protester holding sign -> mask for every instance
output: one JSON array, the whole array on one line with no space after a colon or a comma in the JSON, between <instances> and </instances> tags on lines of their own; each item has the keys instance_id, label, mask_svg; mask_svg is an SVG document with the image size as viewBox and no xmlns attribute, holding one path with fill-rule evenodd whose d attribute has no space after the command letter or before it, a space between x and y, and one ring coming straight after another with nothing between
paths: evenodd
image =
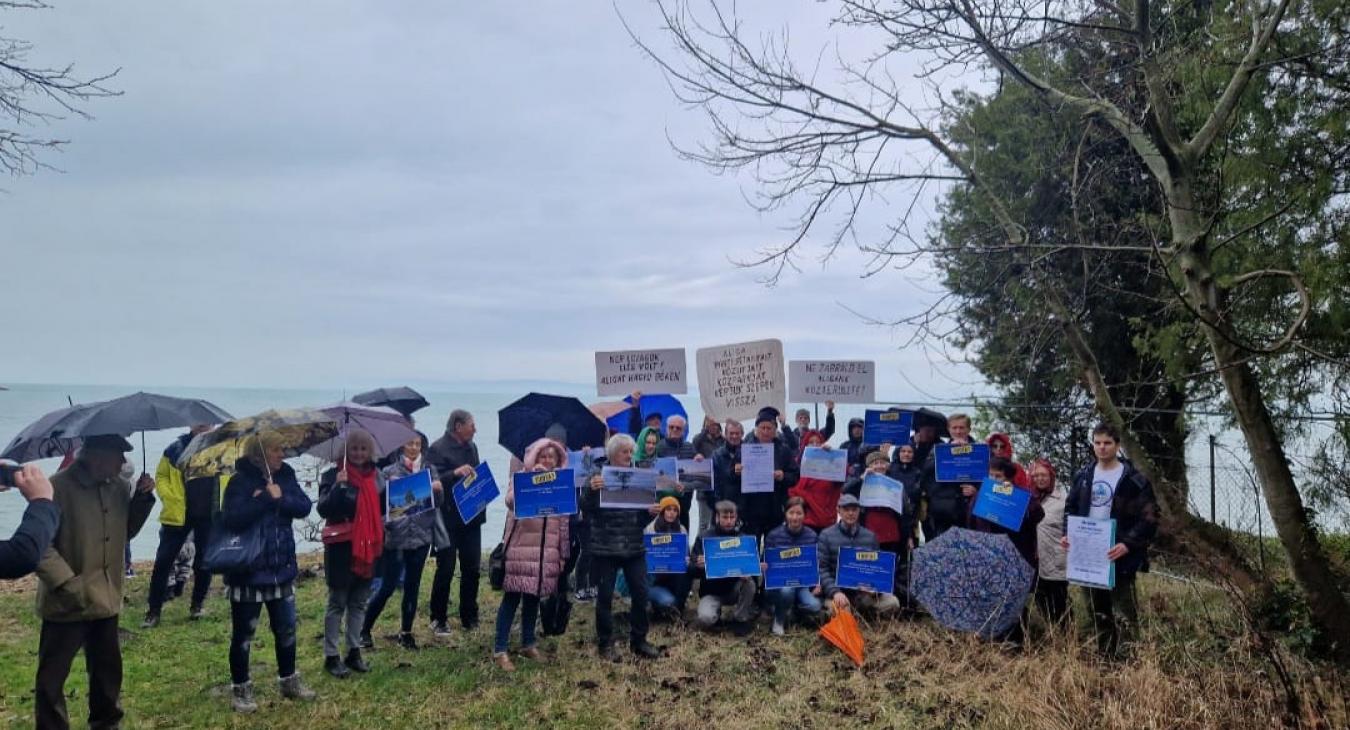
<instances>
[{"instance_id":1,"label":"protester holding sign","mask_svg":"<svg viewBox=\"0 0 1350 730\"><path fill-rule=\"evenodd\" d=\"M901 509L897 510L892 506L873 504L863 505L862 525L874 534L881 549L901 555L907 554L914 547L914 507L903 487L903 483L899 483L898 494L895 498L899 500ZM866 473L861 477L852 479L844 488L845 493L858 497L861 504L863 483L869 474L886 477L890 464L889 457L880 450L869 453L866 460Z\"/></svg>"},{"instance_id":2,"label":"protester holding sign","mask_svg":"<svg viewBox=\"0 0 1350 730\"><path fill-rule=\"evenodd\" d=\"M745 533L761 538L782 521L789 486L796 484L799 476L794 460L794 452L787 444L776 438L778 422L781 414L771 406L760 410L756 418L753 442L773 447L773 488L770 492L747 494L743 491L739 505Z\"/></svg>"},{"instance_id":3,"label":"protester holding sign","mask_svg":"<svg viewBox=\"0 0 1350 730\"><path fill-rule=\"evenodd\" d=\"M840 443L838 447L848 453L849 474L850 477L860 474L862 470L861 454L865 424L864 418L851 418L848 423L848 431L846 440Z\"/></svg>"},{"instance_id":4,"label":"protester holding sign","mask_svg":"<svg viewBox=\"0 0 1350 730\"><path fill-rule=\"evenodd\" d=\"M821 590L818 584L770 589L766 587L765 594L773 608L774 614L772 633L776 636L783 636L789 619L794 609L799 617L817 621L822 608L819 596ZM817 547L817 532L806 524L806 504L800 496L790 496L787 502L784 523L768 533L765 539L764 548L766 557L771 550L779 551L790 548ZM763 569L766 574L770 568L767 562Z\"/></svg>"},{"instance_id":5,"label":"protester holding sign","mask_svg":"<svg viewBox=\"0 0 1350 730\"><path fill-rule=\"evenodd\" d=\"M693 573L700 581L697 621L701 628L710 629L718 623L722 607L728 604L733 605L731 626L735 635L739 637L748 636L753 629L754 603L757 588L755 578L750 576L710 579L706 578L707 560L704 539L718 540L740 537L748 540L751 536L741 531L736 504L728 501L721 501L716 504L715 524L710 530L700 535L693 549L694 560Z\"/></svg>"},{"instance_id":6,"label":"protester holding sign","mask_svg":"<svg viewBox=\"0 0 1350 730\"><path fill-rule=\"evenodd\" d=\"M592 570L598 585L598 592L595 602L597 648L601 657L616 662L622 659L613 645L612 603L616 576L621 570L631 593L630 632L630 648L640 658L658 658L662 652L647 641L648 625L648 606L647 577L643 531L646 524L646 513L640 510L602 508L599 497L606 484L600 470L593 473L583 504L585 518L591 522ZM609 466L627 468L632 467L635 448L634 440L625 434L615 434L606 443L606 462Z\"/></svg>"},{"instance_id":7,"label":"protester holding sign","mask_svg":"<svg viewBox=\"0 0 1350 730\"><path fill-rule=\"evenodd\" d=\"M803 504L805 525L816 531L823 529L833 524L836 518L837 503L844 486L843 481L833 481L802 476L793 487L789 488L789 497L798 498ZM802 454L808 448L818 447L827 448L824 435L820 432L808 430L803 434L801 451L797 460L800 464Z\"/></svg>"},{"instance_id":8,"label":"protester holding sign","mask_svg":"<svg viewBox=\"0 0 1350 730\"><path fill-rule=\"evenodd\" d=\"M975 477L969 482L938 481L935 446L923 468L923 490L927 498L927 521L924 525L925 539L933 540L951 527L966 527L970 501L976 493L979 477ZM971 445L971 419L963 414L954 414L948 418L948 428L951 436L948 445L953 446Z\"/></svg>"},{"instance_id":9,"label":"protester holding sign","mask_svg":"<svg viewBox=\"0 0 1350 730\"><path fill-rule=\"evenodd\" d=\"M452 499L441 501L442 516L450 542L436 552L437 567L433 579L430 608L433 633L437 636L449 636L448 615L451 583L454 576L456 559L459 564L461 576L459 591L459 618L464 629L476 628L479 620L477 600L481 569L482 546L481 529L486 520L486 510L468 520L463 519ZM427 453L426 461L436 468L441 478L447 482L457 481L474 472L480 461L477 446L473 441L476 425L473 415L463 409L455 409L450 413L444 435L433 443Z\"/></svg>"},{"instance_id":10,"label":"protester holding sign","mask_svg":"<svg viewBox=\"0 0 1350 730\"><path fill-rule=\"evenodd\" d=\"M970 518L969 528L981 532L1007 535L1025 561L1034 569L1038 566L1038 534L1037 527L1045 515L1038 499L1030 498L1021 519L1019 528L1015 529L973 513ZM1029 489L1016 485L1014 481L1017 472L1016 465L1002 458L996 458L991 461L988 475L1006 489L1015 490L1023 496L1034 497ZM978 498L972 502L972 511L978 504ZM1035 587L1028 585L1028 591Z\"/></svg>"},{"instance_id":11,"label":"protester holding sign","mask_svg":"<svg viewBox=\"0 0 1350 730\"><path fill-rule=\"evenodd\" d=\"M1045 516L1037 526L1038 578L1035 594L1036 602L1050 623L1062 623L1069 615L1068 585L1066 571L1066 549L1059 543L1064 534L1065 510L1068 491L1056 483L1056 470L1050 461L1042 458L1035 461L1031 468L1031 479Z\"/></svg>"},{"instance_id":12,"label":"protester holding sign","mask_svg":"<svg viewBox=\"0 0 1350 730\"><path fill-rule=\"evenodd\" d=\"M706 457L697 451L693 444L686 440L688 425L685 417L673 415L667 419L665 438L658 443L656 453L658 458L675 458L679 460L692 460L702 462ZM679 517L682 524L688 531L694 492L699 491L708 492L705 479L701 489L699 479L691 477L689 480L681 479L683 488L673 495L678 499L681 508ZM660 496L669 496L668 492Z\"/></svg>"},{"instance_id":13,"label":"protester holding sign","mask_svg":"<svg viewBox=\"0 0 1350 730\"><path fill-rule=\"evenodd\" d=\"M691 582L687 573L687 555L684 562L686 572L653 574L649 572L649 600L654 614L669 619L680 619L691 588ZM676 498L669 496L662 498L659 503L659 513L644 530L646 535L688 534L686 527L682 524L680 503Z\"/></svg>"},{"instance_id":14,"label":"protester holding sign","mask_svg":"<svg viewBox=\"0 0 1350 730\"><path fill-rule=\"evenodd\" d=\"M1024 489L1030 489L1032 485L1030 476L1021 464L1017 463L1014 453L1012 441L1008 433L996 432L989 435L986 440L986 444L990 447L990 453L991 459L1004 459L1010 462L1014 468L1013 484Z\"/></svg>"},{"instance_id":15,"label":"protester holding sign","mask_svg":"<svg viewBox=\"0 0 1350 730\"><path fill-rule=\"evenodd\" d=\"M543 658L536 645L535 630L541 599L557 591L570 545L568 516L519 519L515 516L514 478L508 485L504 501L507 511L502 541L505 546L505 577L503 585L504 594L497 613L493 654L493 661L505 672L515 671L508 653L509 636L517 609L521 609L521 656L537 661ZM544 472L567 468L566 451L562 445L548 438L540 438L527 448L523 461L523 472Z\"/></svg>"},{"instance_id":16,"label":"protester holding sign","mask_svg":"<svg viewBox=\"0 0 1350 730\"><path fill-rule=\"evenodd\" d=\"M827 606L831 613L854 607L883 615L895 613L901 605L894 594L839 588L836 583L840 549L848 547L878 550L879 546L875 534L860 524L860 502L853 494L845 494L840 499L838 506L839 522L819 533L818 544L820 567L821 593L823 598L828 599Z\"/></svg>"},{"instance_id":17,"label":"protester holding sign","mask_svg":"<svg viewBox=\"0 0 1350 730\"><path fill-rule=\"evenodd\" d=\"M1095 461L1076 475L1066 501L1065 526L1069 515L1116 520L1117 543L1107 551L1107 558L1115 563L1116 581L1113 589L1087 589L1091 602L1099 650L1108 655L1116 655L1122 643L1128 643L1137 624L1137 608L1134 591L1136 573L1148 570L1148 549L1158 531L1158 506L1151 482L1129 462L1119 457L1120 439L1117 430L1109 424L1101 423L1092 432L1092 444ZM1065 548L1073 550L1066 536L1060 542ZM1123 615L1116 619L1116 609Z\"/></svg>"},{"instance_id":18,"label":"protester holding sign","mask_svg":"<svg viewBox=\"0 0 1350 730\"><path fill-rule=\"evenodd\" d=\"M413 650L418 648L412 632L417 607L422 575L429 549L435 550L449 543L440 509L432 509L385 523L385 549L380 585L366 606L365 618L360 639L363 648L372 648L371 630L402 578L401 622L398 642L403 648ZM383 470L385 480L391 481L428 470L431 480L436 502L444 500L444 491L435 469L423 461L423 440L419 436L405 444L395 461Z\"/></svg>"},{"instance_id":19,"label":"protester holding sign","mask_svg":"<svg viewBox=\"0 0 1350 730\"><path fill-rule=\"evenodd\" d=\"M797 438L799 445L803 442L808 431L818 430L825 440L831 438L836 431L835 406L834 401L830 400L825 402L827 409L825 421L823 428L817 429L811 429L811 412L804 408L799 408L795 414L796 427L792 431Z\"/></svg>"}]
</instances>

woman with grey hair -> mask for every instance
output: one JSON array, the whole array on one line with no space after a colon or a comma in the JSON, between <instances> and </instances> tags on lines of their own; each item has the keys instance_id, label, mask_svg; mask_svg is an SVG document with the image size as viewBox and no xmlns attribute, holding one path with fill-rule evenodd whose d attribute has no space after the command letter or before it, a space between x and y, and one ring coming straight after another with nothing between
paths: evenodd
<instances>
[{"instance_id":1,"label":"woman with grey hair","mask_svg":"<svg viewBox=\"0 0 1350 730\"><path fill-rule=\"evenodd\" d=\"M595 602L597 645L600 656L611 661L620 661L621 657L613 645L613 625L611 608L617 572L622 571L631 593L630 632L629 644L634 654L642 658L658 658L662 652L647 641L648 624L647 605L648 601L644 533L648 512L642 509L601 507L600 495L606 485L602 473L602 466L631 467L636 443L627 434L615 434L606 443L606 459L593 467L583 506L587 520L591 521L592 570L598 585L598 594Z\"/></svg>"},{"instance_id":2,"label":"woman with grey hair","mask_svg":"<svg viewBox=\"0 0 1350 730\"><path fill-rule=\"evenodd\" d=\"M375 442L364 430L352 429L346 435L345 456L320 478L318 512L327 522L323 530L325 574L329 591L325 619L324 646L326 671L336 678L346 678L353 671L365 673L370 670L360 654L360 636L377 564L383 551L384 539L383 521L385 477L375 465ZM346 627L346 658L340 659L339 646L344 620Z\"/></svg>"}]
</instances>

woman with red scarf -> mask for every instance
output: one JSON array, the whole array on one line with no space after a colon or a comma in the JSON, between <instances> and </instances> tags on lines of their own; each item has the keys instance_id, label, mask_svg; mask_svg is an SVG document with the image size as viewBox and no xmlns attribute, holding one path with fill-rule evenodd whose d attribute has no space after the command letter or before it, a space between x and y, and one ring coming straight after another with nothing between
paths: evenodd
<instances>
[{"instance_id":1,"label":"woman with red scarf","mask_svg":"<svg viewBox=\"0 0 1350 730\"><path fill-rule=\"evenodd\" d=\"M325 619L324 646L326 671L338 678L346 678L352 671L367 672L369 668L360 655L360 636L372 582L384 544L383 505L385 478L374 462L376 444L369 434L359 429L353 429L346 434L345 456L320 478L318 514L326 520L323 532L325 576L329 591ZM339 640L345 618L347 651L345 660L339 657Z\"/></svg>"},{"instance_id":2,"label":"woman with red scarf","mask_svg":"<svg viewBox=\"0 0 1350 730\"><path fill-rule=\"evenodd\" d=\"M844 483L807 477L801 477L796 484L788 490L788 496L800 497L805 503L805 514L804 524L817 532L834 525L837 519L837 505ZM811 447L831 448L825 443L825 438L820 431L808 430L802 434L797 457L798 464L806 448Z\"/></svg>"}]
</instances>

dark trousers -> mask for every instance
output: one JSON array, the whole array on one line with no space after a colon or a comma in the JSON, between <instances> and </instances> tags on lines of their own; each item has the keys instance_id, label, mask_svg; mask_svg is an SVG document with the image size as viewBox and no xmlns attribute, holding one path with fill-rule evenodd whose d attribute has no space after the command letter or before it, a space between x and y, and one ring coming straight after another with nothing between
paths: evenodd
<instances>
[{"instance_id":1,"label":"dark trousers","mask_svg":"<svg viewBox=\"0 0 1350 730\"><path fill-rule=\"evenodd\" d=\"M575 590L582 590L594 588L594 577L592 567L593 559L590 542L590 522L586 520L581 520L574 523L575 529L572 554L564 571L569 572L575 568L575 580L573 584Z\"/></svg>"},{"instance_id":2,"label":"dark trousers","mask_svg":"<svg viewBox=\"0 0 1350 730\"><path fill-rule=\"evenodd\" d=\"M428 546L409 550L386 551L382 559L383 573L379 588L371 597L367 605L362 634L369 634L392 594L398 588L400 572L404 575L401 608L401 631L406 633L412 631L419 595L422 573L429 551Z\"/></svg>"},{"instance_id":3,"label":"dark trousers","mask_svg":"<svg viewBox=\"0 0 1350 730\"><path fill-rule=\"evenodd\" d=\"M1090 597L1094 626L1099 650L1103 655L1112 656L1119 654L1122 643L1127 643L1133 640L1138 620L1137 604L1134 591L1135 585L1135 575L1131 574L1127 576L1118 574L1115 587L1111 590L1090 588L1086 589Z\"/></svg>"},{"instance_id":4,"label":"dark trousers","mask_svg":"<svg viewBox=\"0 0 1350 730\"><path fill-rule=\"evenodd\" d=\"M457 526L449 531L450 545L436 553L437 567L434 575L430 603L431 621L436 622L448 622L450 587L454 575L456 558L459 563L461 575L459 591L459 615L462 625L468 628L478 623L478 609L477 600L481 569L481 524L466 526Z\"/></svg>"},{"instance_id":5,"label":"dark trousers","mask_svg":"<svg viewBox=\"0 0 1350 730\"><path fill-rule=\"evenodd\" d=\"M593 556L592 568L598 587L595 605L597 644L602 648L611 645L613 637L612 603L616 577L619 571L623 572L630 594L631 601L630 624L630 645L645 643L648 631L648 617L647 613L648 591L646 560L644 555L624 557Z\"/></svg>"},{"instance_id":6,"label":"dark trousers","mask_svg":"<svg viewBox=\"0 0 1350 730\"><path fill-rule=\"evenodd\" d=\"M40 634L35 693L35 719L38 730L69 728L64 689L74 658L80 649L84 649L89 683L88 700L90 729L116 728L124 715L119 704L123 672L118 633L118 615L107 618L91 621L63 622L43 621Z\"/></svg>"},{"instance_id":7,"label":"dark trousers","mask_svg":"<svg viewBox=\"0 0 1350 730\"><path fill-rule=\"evenodd\" d=\"M250 678L249 666L252 643L264 604L268 613L271 630L273 635L278 678L286 678L296 673L296 611L294 594L286 597L263 602L231 602L232 629L229 660L232 681L236 684L248 682Z\"/></svg>"},{"instance_id":8,"label":"dark trousers","mask_svg":"<svg viewBox=\"0 0 1350 730\"><path fill-rule=\"evenodd\" d=\"M210 519L186 522L183 526L161 526L160 539L151 576L148 598L148 612L158 614L167 598L168 579L178 555L187 539L191 533L196 552L193 561L193 588L191 597L192 607L202 604L208 595L212 574L202 568L210 533Z\"/></svg>"},{"instance_id":9,"label":"dark trousers","mask_svg":"<svg viewBox=\"0 0 1350 730\"><path fill-rule=\"evenodd\" d=\"M1055 625L1063 623L1069 615L1069 606L1068 583L1064 580L1050 580L1042 578L1038 580L1035 595L1035 603L1043 613L1048 623Z\"/></svg>"}]
</instances>

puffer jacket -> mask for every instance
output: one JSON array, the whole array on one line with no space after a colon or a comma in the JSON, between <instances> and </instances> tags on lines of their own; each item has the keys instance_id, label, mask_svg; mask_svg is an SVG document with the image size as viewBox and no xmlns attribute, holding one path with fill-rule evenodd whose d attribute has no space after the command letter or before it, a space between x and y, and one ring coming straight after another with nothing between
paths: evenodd
<instances>
[{"instance_id":1,"label":"puffer jacket","mask_svg":"<svg viewBox=\"0 0 1350 730\"><path fill-rule=\"evenodd\" d=\"M792 533L785 523L775 528L765 536L764 550L816 545L818 541L818 533L810 527L804 524L802 528L796 533Z\"/></svg>"},{"instance_id":2,"label":"puffer jacket","mask_svg":"<svg viewBox=\"0 0 1350 730\"><path fill-rule=\"evenodd\" d=\"M516 519L514 509L513 478L508 483L504 502L508 511L502 540L506 546L506 573L503 589L507 592L521 593L544 597L556 592L563 567L570 553L569 517L547 517L535 519ZM539 439L526 450L523 471L532 471L541 448L557 445L547 439ZM558 448L563 454L563 461L557 468L567 468L565 448Z\"/></svg>"},{"instance_id":3,"label":"puffer jacket","mask_svg":"<svg viewBox=\"0 0 1350 730\"><path fill-rule=\"evenodd\" d=\"M819 571L823 598L830 598L841 590L836 585L836 579L839 552L841 547L853 547L877 550L879 546L876 535L859 523L850 531L840 522L820 532L818 538L818 553Z\"/></svg>"},{"instance_id":4,"label":"puffer jacket","mask_svg":"<svg viewBox=\"0 0 1350 730\"><path fill-rule=\"evenodd\" d=\"M357 504L357 489L346 482L336 483L337 468L330 468L320 478L317 513L331 524L347 522L355 519ZM325 579L328 586L340 590L349 587L354 577L352 570L352 541L324 544L324 559ZM385 496L387 484L384 474L376 468L375 477L379 498L381 515L386 511Z\"/></svg>"},{"instance_id":5,"label":"puffer jacket","mask_svg":"<svg viewBox=\"0 0 1350 730\"><path fill-rule=\"evenodd\" d=\"M430 545L434 551L449 545L449 540L441 511L438 507L414 516L385 522L385 550L412 550L424 548ZM396 454L396 460L382 470L386 483L412 474L402 457ZM438 471L423 459L422 468L430 470L432 481L439 480ZM443 502L448 495L448 490L437 499Z\"/></svg>"},{"instance_id":6,"label":"puffer jacket","mask_svg":"<svg viewBox=\"0 0 1350 730\"><path fill-rule=\"evenodd\" d=\"M261 522L263 548L258 559L247 572L228 574L224 577L226 585L238 587L267 587L284 585L294 580L298 572L292 521L308 517L312 507L312 501L302 490L291 467L285 463L271 476L282 492L280 499L272 500L266 493L267 476L247 458L241 458L236 462L234 475L230 480L225 491L221 519L225 527L236 532Z\"/></svg>"},{"instance_id":7,"label":"puffer jacket","mask_svg":"<svg viewBox=\"0 0 1350 730\"><path fill-rule=\"evenodd\" d=\"M586 519L590 524L590 554L607 558L628 558L645 555L643 529L650 518L646 510L634 509L616 509L600 507L600 490L583 489L582 508ZM594 460L591 473L592 477L600 474L607 461L604 457Z\"/></svg>"}]
</instances>

